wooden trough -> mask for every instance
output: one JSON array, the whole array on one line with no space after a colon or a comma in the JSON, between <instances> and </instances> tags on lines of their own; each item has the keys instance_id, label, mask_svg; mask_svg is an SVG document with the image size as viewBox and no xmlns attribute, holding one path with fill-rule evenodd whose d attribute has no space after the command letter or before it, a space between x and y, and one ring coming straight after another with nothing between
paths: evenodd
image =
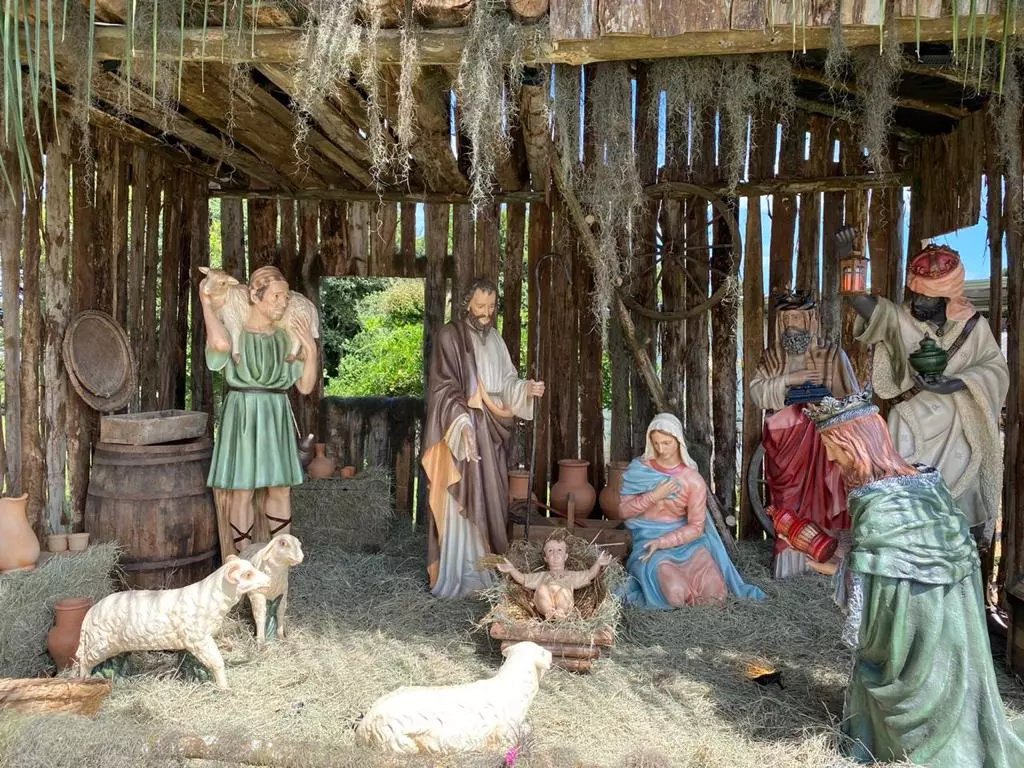
<instances>
[{"instance_id":1,"label":"wooden trough","mask_svg":"<svg viewBox=\"0 0 1024 768\"><path fill-rule=\"evenodd\" d=\"M11 709L26 714L42 714L67 713L91 716L96 714L107 695L111 692L112 684L110 680L70 678L27 678L19 679L5 678L0 680L0 709Z\"/></svg>"},{"instance_id":2,"label":"wooden trough","mask_svg":"<svg viewBox=\"0 0 1024 768\"><path fill-rule=\"evenodd\" d=\"M556 510L535 500L531 501L534 507L546 510L551 513L550 517L531 516L528 541L541 547L550 535L560 529L566 529L570 534L578 536L603 548L619 561L624 564L631 550L631 533L622 526L622 521L581 518L576 518L574 500L570 497L564 517ZM508 534L509 542L527 538L525 521L526 507L526 499L516 499L510 504Z\"/></svg>"},{"instance_id":3,"label":"wooden trough","mask_svg":"<svg viewBox=\"0 0 1024 768\"><path fill-rule=\"evenodd\" d=\"M601 647L612 648L614 638L610 628L605 627L594 632L588 632L566 628L539 626L531 624L495 622L490 627L490 637L501 641L502 651L514 643L528 641L535 642L551 652L553 665L566 670L581 673L589 672L593 664L601 656Z\"/></svg>"}]
</instances>

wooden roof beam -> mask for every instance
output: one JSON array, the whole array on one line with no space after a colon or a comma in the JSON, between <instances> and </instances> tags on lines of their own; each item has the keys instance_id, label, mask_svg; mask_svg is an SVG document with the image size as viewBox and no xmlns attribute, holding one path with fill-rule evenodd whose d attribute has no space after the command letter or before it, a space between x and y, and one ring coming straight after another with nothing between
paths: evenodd
<instances>
[{"instance_id":1,"label":"wooden roof beam","mask_svg":"<svg viewBox=\"0 0 1024 768\"><path fill-rule=\"evenodd\" d=\"M897 107L915 110L944 116L958 121L970 115L971 111L966 108L899 95L897 95ZM827 86L852 95L859 95L862 91L856 83L835 83L830 82L824 73L815 70L793 67L793 74L794 78Z\"/></svg>"},{"instance_id":2,"label":"wooden roof beam","mask_svg":"<svg viewBox=\"0 0 1024 768\"><path fill-rule=\"evenodd\" d=\"M651 59L711 55L786 52L828 48L831 32L828 26L807 28L794 39L792 28L787 26L770 29L695 32L669 37L617 35L591 40L554 43L542 40L525 52L526 63L560 63L578 65L602 61ZM247 62L255 65L295 63L301 48L302 31L298 29L259 29L253 34L247 33L240 45L235 30L193 28L184 30L183 55L188 62ZM421 65L458 65L468 36L467 28L418 30L417 39ZM899 42L945 42L953 38L953 18L921 19L918 26L914 19L898 19L893 22ZM115 25L96 28L94 49L99 60L119 60L125 55L125 26ZM376 48L382 63L400 63L400 30L380 30ZM878 45L879 33L877 25L844 27L844 39L848 47ZM978 30L985 28L988 40L1000 41L1004 32L1002 15L992 15L975 23ZM177 44L161 54L168 59L177 59L179 52ZM137 55L141 58L147 54L140 50Z\"/></svg>"}]
</instances>

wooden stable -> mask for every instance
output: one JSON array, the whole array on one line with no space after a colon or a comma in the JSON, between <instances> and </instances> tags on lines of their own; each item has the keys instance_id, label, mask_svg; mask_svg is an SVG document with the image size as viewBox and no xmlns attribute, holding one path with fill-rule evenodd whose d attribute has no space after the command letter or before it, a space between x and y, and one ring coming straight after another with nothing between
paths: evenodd
<instances>
[{"instance_id":1,"label":"wooden stable","mask_svg":"<svg viewBox=\"0 0 1024 768\"><path fill-rule=\"evenodd\" d=\"M376 56L375 103L356 75L338 80L308 117L302 164L295 155L295 66L303 48L301 4L262 2L236 13L217 0L175 23L174 44L154 55L129 35L128 4L97 0L88 138L83 140L74 90L80 87L81 61L69 48L55 51L56 102L25 122L27 167L11 147L2 151L13 194L0 194L0 263L5 355L2 471L7 495L27 492L36 530L83 518L99 418L69 389L60 347L71 316L88 308L108 313L126 330L139 372L129 412L190 408L216 417L217 392L204 362L204 334L198 311L198 267L210 265L210 200L220 198L220 265L241 279L263 264L278 264L294 288L317 302L321 277L390 276L422 278L425 292L424 359L444 319L474 275L502 283L503 333L516 366L549 386L539 408L536 446L522 429L513 444L511 464L537 457L536 493L544 499L561 457L590 460L592 484L603 488L606 462L631 458L641 449L645 426L656 410L673 409L684 419L688 442L723 511L736 511L740 538L762 535L739 479L760 441L762 415L744 396L741 431L736 430L737 394L745 391L775 322L762 285L808 291L821 301L823 334L844 344L863 379L868 355L851 340L853 316L842 304L832 234L843 224L855 226L871 259L871 291L899 300L907 255L925 239L987 220L992 266L989 323L1007 331L1011 386L1006 405L1005 495L1000 585L1024 577L1024 387L1020 386L1024 336L1021 151L999 150L1008 125L1019 146L1020 100L998 98L1000 67L977 74L956 63L966 50L997 52L1011 29L998 2L961 3L957 20L940 0L841 3L842 16L832 25L832 3L771 0L686 0L658 4L620 0L512 0L509 4L521 27L522 60L531 72L518 94L519 120L510 126L510 152L497 163L494 195L475 211L471 203L473 158L456 70L473 44L474 2L415 0L412 30L401 30L406 2L373 0L381 27L361 58ZM633 240L620 245L636 254L636 277L613 298L606 335L590 310L595 274L593 217L560 175L547 105L552 70L582 105L580 155L568 164L585 172L602 163L587 117L599 109L590 85L619 76L637 103L626 135L635 135L635 160L643 197ZM696 148L676 120L663 133L647 118L668 95L655 76L664 60L770 54L788 56L794 110L785 115L763 100L739 117L713 101L693 116L723 130L706 130ZM346 463L381 462L395 470L398 508L413 513L422 401L343 402L313 396L293 400L301 430L316 433ZM859 141L856 105L870 84L835 83L826 75L826 52L839 29L849 47L877 50L885 38L903 47L885 142L889 166L879 171ZM739 221L741 210L772 211L699 235L713 259L704 269L655 271L655 253L702 217L689 185L696 185ZM400 95L415 99L417 125L406 180L375 188L371 135L394 146ZM740 183L729 184L729 129L751 147ZM176 81L169 105L156 101L143 76L159 65ZM402 82L404 34L419 41L414 83ZM605 445L602 361L610 359L611 445ZM643 309L693 314L686 322L656 323ZM1010 55L1006 83L1017 82L1018 59ZM695 311L715 296L726 296L711 313ZM1003 301L1003 247L1008 277Z\"/></svg>"}]
</instances>

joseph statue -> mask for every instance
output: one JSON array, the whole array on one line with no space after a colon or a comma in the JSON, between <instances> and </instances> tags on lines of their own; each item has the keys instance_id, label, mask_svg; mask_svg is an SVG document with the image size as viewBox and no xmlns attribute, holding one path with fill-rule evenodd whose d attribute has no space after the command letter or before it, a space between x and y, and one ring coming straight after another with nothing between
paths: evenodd
<instances>
[{"instance_id":1,"label":"joseph statue","mask_svg":"<svg viewBox=\"0 0 1024 768\"><path fill-rule=\"evenodd\" d=\"M506 553L508 497L507 448L515 417L532 420L534 399L544 395L544 382L521 380L496 326L497 286L487 279L474 280L464 299L462 316L443 326L436 338L429 369L423 463L428 482L429 525L427 569L431 591L437 597L462 597L492 584L492 572L476 570L476 562L487 553Z\"/></svg>"},{"instance_id":2,"label":"joseph statue","mask_svg":"<svg viewBox=\"0 0 1024 768\"><path fill-rule=\"evenodd\" d=\"M908 271L906 303L901 307L882 297L855 296L850 299L861 318L856 329L858 342L875 346L872 377L876 394L892 403L887 425L897 450L909 463L920 463L937 468L981 546L990 540L999 506L1002 484L1002 443L998 421L1010 382L1007 362L987 323L963 295L965 271L958 254L947 247L929 245L911 260ZM909 361L927 335L949 355L942 381L928 381L915 372Z\"/></svg>"}]
</instances>

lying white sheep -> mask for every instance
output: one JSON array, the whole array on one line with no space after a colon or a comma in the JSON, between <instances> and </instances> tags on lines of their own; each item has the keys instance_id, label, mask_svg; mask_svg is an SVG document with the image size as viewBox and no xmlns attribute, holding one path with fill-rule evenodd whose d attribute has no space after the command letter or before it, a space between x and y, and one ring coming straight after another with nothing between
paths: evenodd
<instances>
[{"instance_id":1,"label":"lying white sheep","mask_svg":"<svg viewBox=\"0 0 1024 768\"><path fill-rule=\"evenodd\" d=\"M249 311L250 301L249 289L232 276L220 270L202 266L198 270L206 276L201 282L199 288L200 292L212 298L212 307L230 337L232 357L236 364L240 359L240 344L241 334ZM288 332L291 344L287 359L290 363L297 358L300 348L300 343L293 326L293 318L303 318L308 321L313 338L319 338L319 319L315 305L303 295L293 290L289 292L289 301L283 317L275 324Z\"/></svg>"},{"instance_id":2,"label":"lying white sheep","mask_svg":"<svg viewBox=\"0 0 1024 768\"><path fill-rule=\"evenodd\" d=\"M88 611L82 624L77 655L79 676L88 677L93 667L107 659L128 651L157 650L186 650L212 672L218 688L228 689L223 660L214 638L226 615L244 594L270 585L270 577L258 570L249 562L232 555L227 558L227 563L205 579L182 588L162 590L137 590L115 593L100 600Z\"/></svg>"},{"instance_id":3,"label":"lying white sheep","mask_svg":"<svg viewBox=\"0 0 1024 768\"><path fill-rule=\"evenodd\" d=\"M363 717L355 730L357 741L400 753L438 753L504 749L514 746L524 734L526 715L539 686L540 679L551 666L552 654L534 642L521 642L510 646L502 653L506 660L496 675L490 678L462 685L431 687L403 687L377 700Z\"/></svg>"},{"instance_id":4,"label":"lying white sheep","mask_svg":"<svg viewBox=\"0 0 1024 768\"><path fill-rule=\"evenodd\" d=\"M286 635L286 613L288 590L288 568L303 563L304 556L300 542L296 537L289 534L278 534L268 543L253 543L239 554L241 558L249 561L258 569L271 579L268 586L247 593L255 621L258 647L262 649L266 641L266 619L268 602L281 597L276 610L277 632L283 639Z\"/></svg>"}]
</instances>

